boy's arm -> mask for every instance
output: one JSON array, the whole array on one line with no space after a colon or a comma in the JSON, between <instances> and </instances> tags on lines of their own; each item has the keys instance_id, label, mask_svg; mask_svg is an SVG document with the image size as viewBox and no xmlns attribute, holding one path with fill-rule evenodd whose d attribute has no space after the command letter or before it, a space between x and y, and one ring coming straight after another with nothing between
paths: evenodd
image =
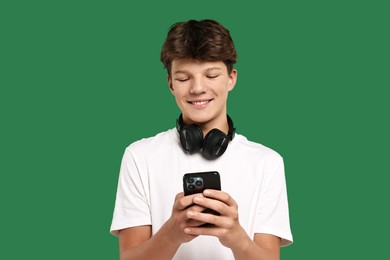
<instances>
[{"instance_id":1,"label":"boy's arm","mask_svg":"<svg viewBox=\"0 0 390 260\"><path fill-rule=\"evenodd\" d=\"M151 226L141 226L124 229L119 232L119 240L120 258L121 260L132 259L172 259L180 245L180 243L174 241L171 236L166 230L166 228L161 228L160 231L153 236L151 236Z\"/></svg>"},{"instance_id":2,"label":"boy's arm","mask_svg":"<svg viewBox=\"0 0 390 260\"><path fill-rule=\"evenodd\" d=\"M120 259L122 260L131 259L135 260L140 259L146 259L150 260L155 259L172 259L178 249L182 243L190 241L196 237L196 235L185 234L184 229L188 227L196 227L205 223L203 222L189 219L186 214L188 210L199 212L203 211L205 208L201 206L195 205L192 206L194 197L199 196L197 194L186 196L182 193L176 195L172 211L172 215L160 229L156 234L152 235L151 226L141 226L124 229L119 231Z\"/></svg>"},{"instance_id":3,"label":"boy's arm","mask_svg":"<svg viewBox=\"0 0 390 260\"><path fill-rule=\"evenodd\" d=\"M262 259L269 260L280 259L280 238L274 235L262 234L255 234L254 240L251 239L239 223L238 212L238 205L228 193L216 190L206 190L202 193L206 196L201 197L199 196L194 198L194 203L201 206L214 210L220 213L220 215L216 215L199 212L195 212L190 210L187 213L187 217L215 225L211 227L189 227L185 229L186 234L199 235L208 235L217 237L223 245L231 249L236 259L243 259L247 260L254 259L258 260Z\"/></svg>"}]
</instances>

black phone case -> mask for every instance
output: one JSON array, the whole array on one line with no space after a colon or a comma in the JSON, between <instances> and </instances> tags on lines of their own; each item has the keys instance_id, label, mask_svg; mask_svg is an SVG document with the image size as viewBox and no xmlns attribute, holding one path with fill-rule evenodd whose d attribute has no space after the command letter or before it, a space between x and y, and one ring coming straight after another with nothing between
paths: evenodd
<instances>
[{"instance_id":1,"label":"black phone case","mask_svg":"<svg viewBox=\"0 0 390 260\"><path fill-rule=\"evenodd\" d=\"M201 172L187 173L183 176L183 185L184 193L185 195L189 195L197 193L201 193L206 189L210 189L221 190L220 176L218 172L216 171L209 171L205 172Z\"/></svg>"}]
</instances>

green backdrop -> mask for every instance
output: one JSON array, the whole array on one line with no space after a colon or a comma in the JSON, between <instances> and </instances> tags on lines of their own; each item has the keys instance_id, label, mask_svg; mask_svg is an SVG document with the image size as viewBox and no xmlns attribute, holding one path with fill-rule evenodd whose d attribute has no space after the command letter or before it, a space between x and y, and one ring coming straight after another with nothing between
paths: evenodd
<instances>
[{"instance_id":1,"label":"green backdrop","mask_svg":"<svg viewBox=\"0 0 390 260\"><path fill-rule=\"evenodd\" d=\"M109 233L120 163L125 147L135 140L172 128L179 111L167 87L165 72L159 60L160 49L169 26L180 20L214 18L230 29L239 54L237 66L239 73L238 84L229 97L228 111L235 121L238 132L279 152L285 159L291 222L295 243L282 249L282 259L378 259L387 254L389 223L388 202L389 110L389 24L389 6L386 1L248 1L143 1L1 1L0 6L0 65L1 161L0 165L1 233L0 259L118 259L118 240Z\"/></svg>"}]
</instances>

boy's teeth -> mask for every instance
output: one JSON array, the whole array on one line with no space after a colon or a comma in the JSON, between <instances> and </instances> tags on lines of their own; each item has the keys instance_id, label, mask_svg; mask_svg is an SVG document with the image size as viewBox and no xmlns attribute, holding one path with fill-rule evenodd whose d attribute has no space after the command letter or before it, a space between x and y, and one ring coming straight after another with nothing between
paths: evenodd
<instances>
[{"instance_id":1,"label":"boy's teeth","mask_svg":"<svg viewBox=\"0 0 390 260\"><path fill-rule=\"evenodd\" d=\"M208 103L208 101L196 101L198 102L193 102L193 104L198 105L202 105Z\"/></svg>"}]
</instances>

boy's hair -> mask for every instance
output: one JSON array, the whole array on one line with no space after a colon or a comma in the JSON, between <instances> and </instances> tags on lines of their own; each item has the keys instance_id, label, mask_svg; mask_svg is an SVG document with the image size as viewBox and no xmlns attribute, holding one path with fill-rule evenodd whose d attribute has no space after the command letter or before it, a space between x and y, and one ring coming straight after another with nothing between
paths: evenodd
<instances>
[{"instance_id":1,"label":"boy's hair","mask_svg":"<svg viewBox=\"0 0 390 260\"><path fill-rule=\"evenodd\" d=\"M184 59L188 58L200 61L222 61L226 64L229 74L233 70L233 66L236 62L237 58L237 54L229 31L222 25L216 21L208 19L198 21L194 20L190 20L186 22L180 22L173 24L170 28L166 39L162 47L160 58L170 76L172 61L176 59Z\"/></svg>"}]
</instances>

